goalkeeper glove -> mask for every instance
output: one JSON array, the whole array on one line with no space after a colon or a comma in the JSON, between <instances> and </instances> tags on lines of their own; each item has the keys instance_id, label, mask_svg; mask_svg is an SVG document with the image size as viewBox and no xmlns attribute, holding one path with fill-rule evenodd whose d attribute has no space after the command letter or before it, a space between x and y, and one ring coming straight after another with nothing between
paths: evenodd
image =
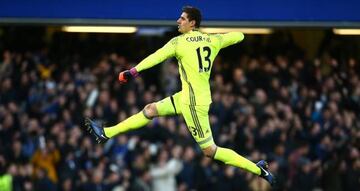
<instances>
[{"instance_id":1,"label":"goalkeeper glove","mask_svg":"<svg viewBox=\"0 0 360 191\"><path fill-rule=\"evenodd\" d=\"M135 78L140 74L137 72L136 68L131 68L130 70L126 70L120 73L118 78L119 78L120 83L123 84L127 83L130 79Z\"/></svg>"}]
</instances>

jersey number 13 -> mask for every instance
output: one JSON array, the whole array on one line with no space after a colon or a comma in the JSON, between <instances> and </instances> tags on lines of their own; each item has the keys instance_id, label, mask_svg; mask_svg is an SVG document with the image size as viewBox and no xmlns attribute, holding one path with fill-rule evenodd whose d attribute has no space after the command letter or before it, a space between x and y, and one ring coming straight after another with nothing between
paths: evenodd
<instances>
[{"instance_id":1,"label":"jersey number 13","mask_svg":"<svg viewBox=\"0 0 360 191\"><path fill-rule=\"evenodd\" d=\"M207 46L203 47L202 46L202 50L201 47L197 48L196 51L197 52L199 68L199 72L208 72L210 70L211 66L211 59L210 61L211 49ZM203 63L203 59L207 64L206 68ZM202 57L201 51L203 52L203 56L205 57Z\"/></svg>"}]
</instances>

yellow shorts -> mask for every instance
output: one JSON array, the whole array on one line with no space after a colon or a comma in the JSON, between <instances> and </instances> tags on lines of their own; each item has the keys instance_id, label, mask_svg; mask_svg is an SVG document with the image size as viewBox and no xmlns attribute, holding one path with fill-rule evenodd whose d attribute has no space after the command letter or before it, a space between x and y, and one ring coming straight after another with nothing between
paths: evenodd
<instances>
[{"instance_id":1,"label":"yellow shorts","mask_svg":"<svg viewBox=\"0 0 360 191\"><path fill-rule=\"evenodd\" d=\"M214 142L210 125L208 113L210 105L202 105L198 106L183 104L180 99L180 94L179 92L175 94L157 102L156 101L156 105L159 116L182 115L184 118L188 128L195 140L199 145L203 149L214 144Z\"/></svg>"}]
</instances>

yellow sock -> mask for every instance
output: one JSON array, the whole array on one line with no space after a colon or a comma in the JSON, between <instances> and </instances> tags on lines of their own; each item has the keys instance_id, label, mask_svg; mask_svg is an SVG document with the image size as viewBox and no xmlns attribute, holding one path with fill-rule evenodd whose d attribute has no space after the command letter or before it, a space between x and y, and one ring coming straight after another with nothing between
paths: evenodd
<instances>
[{"instance_id":1,"label":"yellow sock","mask_svg":"<svg viewBox=\"0 0 360 191\"><path fill-rule=\"evenodd\" d=\"M238 154L234 151L230 149L218 147L217 148L214 158L217 160L224 162L225 164L241 168L245 170L254 174L259 175L261 174L261 172L260 168L256 166L256 164Z\"/></svg>"},{"instance_id":2,"label":"yellow sock","mask_svg":"<svg viewBox=\"0 0 360 191\"><path fill-rule=\"evenodd\" d=\"M118 134L126 132L132 130L137 129L144 126L150 122L151 120L145 117L145 116L142 111L130 117L114 126L104 128L105 135L109 138L111 138L117 135Z\"/></svg>"}]
</instances>

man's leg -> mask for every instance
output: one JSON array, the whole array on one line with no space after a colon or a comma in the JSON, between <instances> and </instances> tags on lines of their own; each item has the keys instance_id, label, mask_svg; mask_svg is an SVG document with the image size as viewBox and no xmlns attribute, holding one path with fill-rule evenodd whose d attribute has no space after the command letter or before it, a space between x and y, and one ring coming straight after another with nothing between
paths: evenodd
<instances>
[{"instance_id":1,"label":"man's leg","mask_svg":"<svg viewBox=\"0 0 360 191\"><path fill-rule=\"evenodd\" d=\"M142 111L117 124L117 125L110 127L106 127L104 128L105 134L107 137L111 138L119 134L123 133L140 128L148 124L154 117L163 116L174 115L181 112L180 111L180 110L177 111L175 106L178 102L179 93L176 94L168 97L167 97L155 103L148 104Z\"/></svg>"},{"instance_id":2,"label":"man's leg","mask_svg":"<svg viewBox=\"0 0 360 191\"><path fill-rule=\"evenodd\" d=\"M212 158L221 161L226 164L229 165L244 169L245 170L254 174L259 175L261 174L261 170L256 164L242 156L237 153L231 149L219 147L215 145L210 146L215 148L215 153L212 148L210 152L207 156L211 154L212 154ZM205 149L207 148L203 149L204 153L210 149Z\"/></svg>"},{"instance_id":3,"label":"man's leg","mask_svg":"<svg viewBox=\"0 0 360 191\"><path fill-rule=\"evenodd\" d=\"M172 115L181 113L180 108L177 112L175 105L179 102L178 101L179 94L178 93L174 95L166 98L160 101L146 105L142 111L128 118L121 122L116 125L109 127L103 127L89 119L85 119L85 125L90 133L95 136L97 143L105 143L108 139L113 137L119 134L123 133L140 128L148 124L154 117L161 116Z\"/></svg>"},{"instance_id":4,"label":"man's leg","mask_svg":"<svg viewBox=\"0 0 360 191\"><path fill-rule=\"evenodd\" d=\"M94 136L94 137L98 144L107 142L107 140L121 133L124 133L131 130L137 129L144 126L150 122L152 118L156 116L157 114L155 103L151 103L151 104L146 105L144 109L140 112L128 118L114 126L108 127L103 127L103 125L97 123L88 118L85 118L85 125L89 133Z\"/></svg>"},{"instance_id":5,"label":"man's leg","mask_svg":"<svg viewBox=\"0 0 360 191\"><path fill-rule=\"evenodd\" d=\"M205 155L207 156L223 162L223 163L240 168L257 175L261 176L267 174L273 176L267 171L267 167L261 167L232 150L227 148L217 147L214 142L210 126L208 114L209 106L195 106L187 105L182 108L182 112L188 127L194 138L199 145ZM274 178L270 177L271 180L264 178L271 184L273 184L273 179Z\"/></svg>"},{"instance_id":6,"label":"man's leg","mask_svg":"<svg viewBox=\"0 0 360 191\"><path fill-rule=\"evenodd\" d=\"M268 170L268 165L266 161L262 160L260 161L256 164L242 156L230 149L226 148L219 147L214 144L206 148L202 149L205 155L207 156L223 162L228 165L234 166L240 168L257 175L263 178L267 181L273 186L275 183L275 177Z\"/></svg>"},{"instance_id":7,"label":"man's leg","mask_svg":"<svg viewBox=\"0 0 360 191\"><path fill-rule=\"evenodd\" d=\"M123 133L140 128L147 125L153 118L158 116L158 114L155 103L151 103L151 104L146 105L142 111L136 114L131 116L123 121L114 126L106 127L104 127L104 130L106 137L111 138L119 134Z\"/></svg>"}]
</instances>

